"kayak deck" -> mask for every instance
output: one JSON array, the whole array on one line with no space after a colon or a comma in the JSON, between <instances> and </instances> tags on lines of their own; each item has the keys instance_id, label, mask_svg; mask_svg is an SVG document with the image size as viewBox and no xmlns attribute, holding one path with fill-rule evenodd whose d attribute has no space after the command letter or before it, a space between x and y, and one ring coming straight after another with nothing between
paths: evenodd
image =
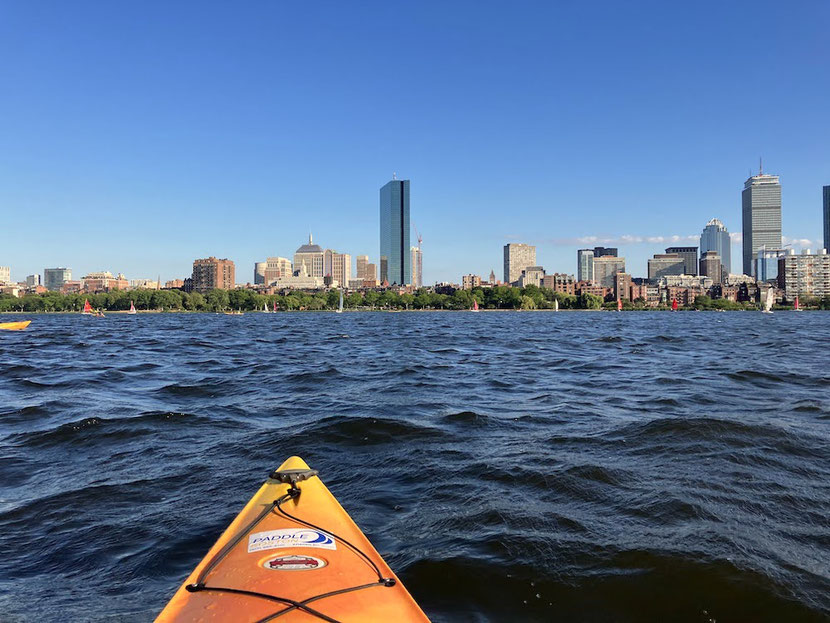
<instances>
[{"instance_id":1,"label":"kayak deck","mask_svg":"<svg viewBox=\"0 0 830 623\"><path fill-rule=\"evenodd\" d=\"M270 621L276 619L286 622L336 621L429 621L373 546L321 481L301 458L292 457L273 473L220 537L157 618L157 622L186 621Z\"/></svg>"}]
</instances>

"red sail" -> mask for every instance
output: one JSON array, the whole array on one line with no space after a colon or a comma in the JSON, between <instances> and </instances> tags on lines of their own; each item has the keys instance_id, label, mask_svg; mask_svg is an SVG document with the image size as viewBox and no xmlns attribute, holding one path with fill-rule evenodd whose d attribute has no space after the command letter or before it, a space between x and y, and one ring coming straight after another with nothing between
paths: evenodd
<instances>
[{"instance_id":1,"label":"red sail","mask_svg":"<svg viewBox=\"0 0 830 623\"><path fill-rule=\"evenodd\" d=\"M672 304L672 309L673 311L677 311L678 308L678 304L676 299L673 299Z\"/></svg>"},{"instance_id":2,"label":"red sail","mask_svg":"<svg viewBox=\"0 0 830 623\"><path fill-rule=\"evenodd\" d=\"M85 299L85 305L84 303L83 313L92 313L93 311L92 307L89 302L88 299Z\"/></svg>"}]
</instances>

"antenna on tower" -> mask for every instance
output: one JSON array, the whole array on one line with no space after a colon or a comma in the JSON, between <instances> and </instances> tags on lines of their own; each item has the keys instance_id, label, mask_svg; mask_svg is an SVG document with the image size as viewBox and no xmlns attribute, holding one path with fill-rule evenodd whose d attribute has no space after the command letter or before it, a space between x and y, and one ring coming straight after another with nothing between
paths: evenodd
<instances>
[{"instance_id":1,"label":"antenna on tower","mask_svg":"<svg viewBox=\"0 0 830 623\"><path fill-rule=\"evenodd\" d=\"M394 180L398 179L396 177L396 172L393 172L393 180Z\"/></svg>"},{"instance_id":2,"label":"antenna on tower","mask_svg":"<svg viewBox=\"0 0 830 623\"><path fill-rule=\"evenodd\" d=\"M763 175L763 164L762 157L759 157L759 175Z\"/></svg>"}]
</instances>

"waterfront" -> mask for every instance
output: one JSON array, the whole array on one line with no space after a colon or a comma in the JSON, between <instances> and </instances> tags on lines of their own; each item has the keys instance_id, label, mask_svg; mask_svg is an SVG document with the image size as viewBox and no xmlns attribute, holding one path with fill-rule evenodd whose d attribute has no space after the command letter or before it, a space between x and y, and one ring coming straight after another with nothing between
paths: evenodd
<instances>
[{"instance_id":1,"label":"waterfront","mask_svg":"<svg viewBox=\"0 0 830 623\"><path fill-rule=\"evenodd\" d=\"M532 620L819 621L830 615L830 485L830 372L826 369L830 316L825 312L760 314L470 313L353 314L145 315L98 318L40 314L25 333L0 335L0 495L0 609L11 620L148 620L157 612L273 467L292 454L300 454L316 469L434 621Z\"/></svg>"}]
</instances>

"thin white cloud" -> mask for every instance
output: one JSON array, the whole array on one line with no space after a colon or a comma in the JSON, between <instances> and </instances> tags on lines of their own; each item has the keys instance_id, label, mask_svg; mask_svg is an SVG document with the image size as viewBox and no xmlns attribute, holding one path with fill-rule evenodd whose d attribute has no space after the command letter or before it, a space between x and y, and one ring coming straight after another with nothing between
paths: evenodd
<instances>
[{"instance_id":1,"label":"thin white cloud","mask_svg":"<svg viewBox=\"0 0 830 623\"><path fill-rule=\"evenodd\" d=\"M601 245L622 246L638 244L684 244L699 241L699 235L693 235L648 236L626 235L616 236L618 237L587 236L568 238L547 239L539 242L556 244L557 245L576 246Z\"/></svg>"}]
</instances>

